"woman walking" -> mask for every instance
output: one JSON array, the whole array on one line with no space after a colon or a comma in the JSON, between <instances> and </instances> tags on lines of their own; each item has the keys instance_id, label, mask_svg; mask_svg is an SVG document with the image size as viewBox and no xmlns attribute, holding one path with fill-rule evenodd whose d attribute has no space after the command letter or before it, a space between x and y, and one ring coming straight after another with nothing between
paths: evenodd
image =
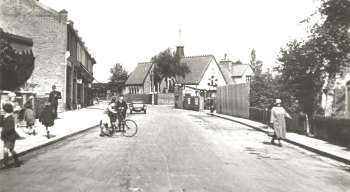
<instances>
[{"instance_id":1,"label":"woman walking","mask_svg":"<svg viewBox=\"0 0 350 192\"><path fill-rule=\"evenodd\" d=\"M44 108L40 114L39 121L40 122L45 126L47 134L47 138L50 139L50 135L49 128L50 127L54 125L55 118L56 118L51 104L47 102L46 104L45 102L45 106Z\"/></svg>"},{"instance_id":2,"label":"woman walking","mask_svg":"<svg viewBox=\"0 0 350 192\"><path fill-rule=\"evenodd\" d=\"M281 139L285 139L286 133L286 122L285 118L287 118L291 119L291 117L288 113L281 105L282 102L281 99L276 99L275 105L276 106L272 107L271 112L270 122L272 125L275 133L273 137L272 138L271 143L274 144L275 139L277 139L280 146L282 146L281 141Z\"/></svg>"},{"instance_id":3,"label":"woman walking","mask_svg":"<svg viewBox=\"0 0 350 192\"><path fill-rule=\"evenodd\" d=\"M3 163L5 168L9 167L9 154L10 152L14 160L15 166L15 167L19 167L21 163L22 162L18 160L17 154L14 150L15 145L15 141L19 138L19 136L15 130L15 120L13 116L13 106L8 103L3 106L3 110L5 111L5 115L2 119L1 124L2 129L1 134L1 139L3 142L3 148L4 146L3 153L4 158Z\"/></svg>"}]
</instances>

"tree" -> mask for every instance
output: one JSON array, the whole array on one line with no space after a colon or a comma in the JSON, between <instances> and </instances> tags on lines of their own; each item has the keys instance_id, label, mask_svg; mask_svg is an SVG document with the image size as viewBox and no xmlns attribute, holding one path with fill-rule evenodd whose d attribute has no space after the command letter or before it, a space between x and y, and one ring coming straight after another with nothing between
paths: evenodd
<instances>
[{"instance_id":1,"label":"tree","mask_svg":"<svg viewBox=\"0 0 350 192\"><path fill-rule=\"evenodd\" d=\"M298 99L302 111L306 112L309 116L313 115L318 110L319 106L319 99L325 79L326 72L323 64L322 59L318 53L317 47L315 47L314 41L310 41L300 42L296 40L288 43L286 48L280 50L280 56L278 59L280 63L279 72L281 72L281 77L282 83L284 88L288 90L291 95Z\"/></svg>"},{"instance_id":2,"label":"tree","mask_svg":"<svg viewBox=\"0 0 350 192\"><path fill-rule=\"evenodd\" d=\"M190 72L189 68L188 68L187 64L183 63L180 62L181 58L176 55L175 52L171 52L169 48L152 57L151 62L155 65L154 69L155 81L156 83L161 81L164 79L172 78L176 80L177 77L185 77L186 74Z\"/></svg>"},{"instance_id":3,"label":"tree","mask_svg":"<svg viewBox=\"0 0 350 192\"><path fill-rule=\"evenodd\" d=\"M350 45L350 38L349 34L350 24L350 1L346 0L324 0L318 11L324 20L313 25L308 39L304 41L299 41L295 40L288 43L285 49L281 49L280 55L278 59L281 64L279 70L281 72L282 82L285 88L294 96L298 99L301 109L310 116L315 114L320 108L320 100L323 86L327 83L327 88L330 89L333 87L336 76L349 61Z\"/></svg>"},{"instance_id":4,"label":"tree","mask_svg":"<svg viewBox=\"0 0 350 192\"><path fill-rule=\"evenodd\" d=\"M311 30L310 41L313 41L314 47L319 57L322 58L322 62L325 67L325 71L329 74L329 88L331 88L333 84L335 79L335 75L349 62L350 44L350 37L349 33L350 25L350 0L323 0L321 6L318 10L321 15L324 19L323 23L319 24L319 23L314 24Z\"/></svg>"},{"instance_id":5,"label":"tree","mask_svg":"<svg viewBox=\"0 0 350 192\"><path fill-rule=\"evenodd\" d=\"M263 65L262 61L256 59L256 50L254 49L252 49L251 53L251 57L250 64L255 74L260 74L262 70L262 65Z\"/></svg>"},{"instance_id":6,"label":"tree","mask_svg":"<svg viewBox=\"0 0 350 192\"><path fill-rule=\"evenodd\" d=\"M5 34L0 28L0 90L10 90L12 91L17 89L21 86L23 86L25 82L29 79L34 69L34 61L35 59L33 54L30 50L30 52L21 51L23 52L16 52L11 46L9 42L7 37L3 34Z\"/></svg>"},{"instance_id":7,"label":"tree","mask_svg":"<svg viewBox=\"0 0 350 192\"><path fill-rule=\"evenodd\" d=\"M108 79L112 82L119 83L121 82L124 83L128 78L128 73L125 69L122 64L118 63L116 63L114 67L110 69L111 77Z\"/></svg>"}]
</instances>

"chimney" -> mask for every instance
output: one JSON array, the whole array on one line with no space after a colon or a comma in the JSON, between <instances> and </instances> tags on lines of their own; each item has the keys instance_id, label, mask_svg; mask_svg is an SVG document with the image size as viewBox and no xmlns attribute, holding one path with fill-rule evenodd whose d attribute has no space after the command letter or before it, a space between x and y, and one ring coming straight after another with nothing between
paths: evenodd
<instances>
[{"instance_id":1,"label":"chimney","mask_svg":"<svg viewBox=\"0 0 350 192\"><path fill-rule=\"evenodd\" d=\"M68 13L68 11L64 9L59 12L59 16L60 22L62 22L67 23Z\"/></svg>"}]
</instances>

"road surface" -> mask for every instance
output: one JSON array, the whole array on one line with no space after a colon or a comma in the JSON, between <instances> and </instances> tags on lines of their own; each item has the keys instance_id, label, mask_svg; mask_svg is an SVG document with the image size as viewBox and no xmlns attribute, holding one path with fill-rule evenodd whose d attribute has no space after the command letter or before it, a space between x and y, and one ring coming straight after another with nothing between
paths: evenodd
<instances>
[{"instance_id":1,"label":"road surface","mask_svg":"<svg viewBox=\"0 0 350 192\"><path fill-rule=\"evenodd\" d=\"M304 192L308 191L327 192L350 191L350 173L347 167L332 163L320 158L314 154L305 152L287 144L281 147L268 144L269 139L264 133L258 132L242 125L198 112L178 110L167 106L150 106L147 114L135 114L128 116L139 124L139 131L136 137L128 138L117 136L110 138L100 137L98 128L89 131L23 156L24 163L22 167L0 171L0 191L23 191L27 192L52 191L101 191L126 192L133 191L162 192L247 192L251 191L268 192L283 191Z\"/></svg>"}]
</instances>

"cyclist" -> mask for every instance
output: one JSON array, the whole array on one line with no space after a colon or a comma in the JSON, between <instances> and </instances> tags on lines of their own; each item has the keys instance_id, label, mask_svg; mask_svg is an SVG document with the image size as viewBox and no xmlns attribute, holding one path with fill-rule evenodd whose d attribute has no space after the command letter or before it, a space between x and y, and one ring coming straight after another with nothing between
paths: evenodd
<instances>
[{"instance_id":1,"label":"cyclist","mask_svg":"<svg viewBox=\"0 0 350 192\"><path fill-rule=\"evenodd\" d=\"M128 108L127 104L124 100L124 96L123 95L119 95L119 98L117 102L116 103L116 108L118 112L117 115L118 113L118 125L119 131L120 131L124 132L124 126L121 126L121 123L125 120L126 116L126 112Z\"/></svg>"},{"instance_id":2,"label":"cyclist","mask_svg":"<svg viewBox=\"0 0 350 192\"><path fill-rule=\"evenodd\" d=\"M116 103L116 98L114 97L112 97L111 101L108 106L107 109L107 113L112 127L114 127L115 123L117 119Z\"/></svg>"}]
</instances>

